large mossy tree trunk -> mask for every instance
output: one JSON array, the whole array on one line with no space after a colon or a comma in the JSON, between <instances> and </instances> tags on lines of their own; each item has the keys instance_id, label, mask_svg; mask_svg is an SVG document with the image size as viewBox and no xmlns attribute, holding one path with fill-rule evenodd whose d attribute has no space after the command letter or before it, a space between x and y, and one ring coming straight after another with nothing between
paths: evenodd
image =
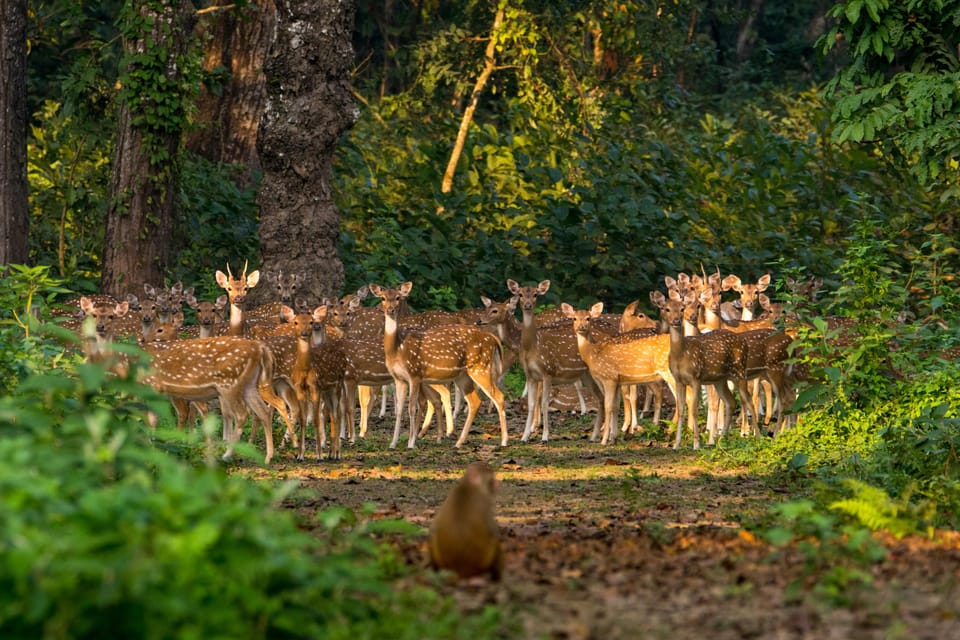
<instances>
[{"instance_id":1,"label":"large mossy tree trunk","mask_svg":"<svg viewBox=\"0 0 960 640\"><path fill-rule=\"evenodd\" d=\"M140 291L144 283L163 285L165 272L170 260L176 190L176 163L186 117L187 85L183 75L188 67L186 57L196 12L189 0L128 0L120 30L125 33L120 112L109 208L107 212L100 291L117 296Z\"/></svg>"},{"instance_id":2,"label":"large mossy tree trunk","mask_svg":"<svg viewBox=\"0 0 960 640\"><path fill-rule=\"evenodd\" d=\"M26 33L27 3L23 0L0 0L0 266L14 263L23 264L28 261L28 249L27 236L29 216L26 143L27 132L26 47Z\"/></svg>"},{"instance_id":3,"label":"large mossy tree trunk","mask_svg":"<svg viewBox=\"0 0 960 640\"><path fill-rule=\"evenodd\" d=\"M203 67L209 73L216 73L219 68L225 76L215 89L202 91L198 99L195 121L201 124L189 133L186 144L187 149L213 162L242 164L246 169L236 178L242 188L249 186L261 168L256 146L259 124L266 100L266 85L263 67L273 38L276 24L276 7L273 0L253 0L250 4L233 9L209 11L201 15L197 27L199 40L204 43Z\"/></svg>"},{"instance_id":4,"label":"large mossy tree trunk","mask_svg":"<svg viewBox=\"0 0 960 640\"><path fill-rule=\"evenodd\" d=\"M321 298L340 295L344 282L344 269L337 252L341 218L333 202L332 177L335 148L342 134L355 123L358 113L351 94L350 74L354 61L352 38L355 4L352 0L277 0L277 34L265 68L267 79L268 97L258 136L258 150L264 174L259 196L260 216L261 270L290 273L301 272L307 276L300 293L312 303L318 303ZM258 303L272 293L265 288L255 288L250 296Z\"/></svg>"}]
</instances>

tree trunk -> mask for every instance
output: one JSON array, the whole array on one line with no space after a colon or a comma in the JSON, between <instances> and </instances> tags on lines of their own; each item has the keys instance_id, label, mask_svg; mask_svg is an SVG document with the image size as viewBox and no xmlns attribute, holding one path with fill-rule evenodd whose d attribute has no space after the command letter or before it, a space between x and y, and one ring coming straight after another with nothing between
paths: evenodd
<instances>
[{"instance_id":1,"label":"tree trunk","mask_svg":"<svg viewBox=\"0 0 960 640\"><path fill-rule=\"evenodd\" d=\"M0 222L0 265L27 263L29 256L27 238L29 218L26 141L27 128L26 55L26 0L0 0L0 115Z\"/></svg>"},{"instance_id":2,"label":"tree trunk","mask_svg":"<svg viewBox=\"0 0 960 640\"><path fill-rule=\"evenodd\" d=\"M241 187L249 187L260 170L260 163L256 148L257 132L266 101L266 84L263 68L276 24L276 7L273 0L255 0L251 5L233 10L210 11L201 16L197 30L202 42L206 40L203 66L208 73L220 67L228 74L218 91L201 91L194 120L200 124L188 137L185 148L216 163L236 163L244 165L247 170L237 177Z\"/></svg>"},{"instance_id":3,"label":"tree trunk","mask_svg":"<svg viewBox=\"0 0 960 640\"><path fill-rule=\"evenodd\" d=\"M757 22L763 10L763 0L750 0L750 5L746 17L739 30L736 45L736 54L738 62L743 62L747 60L752 56L757 36L756 29Z\"/></svg>"},{"instance_id":4,"label":"tree trunk","mask_svg":"<svg viewBox=\"0 0 960 640\"><path fill-rule=\"evenodd\" d=\"M276 38L266 64L268 99L258 136L258 148L264 173L258 200L261 213L261 270L307 273L307 280L301 291L311 303L340 294L344 283L343 265L336 253L341 221L332 199L332 167L336 145L342 133L351 127L359 115L351 96L350 75L354 60L352 38L355 4L352 0L278 0ZM259 286L251 291L253 302L262 302L270 292Z\"/></svg>"},{"instance_id":5,"label":"tree trunk","mask_svg":"<svg viewBox=\"0 0 960 640\"><path fill-rule=\"evenodd\" d=\"M120 106L118 135L114 162L110 204L107 213L101 283L101 292L117 296L142 289L143 283L164 284L164 271L169 263L176 191L176 173L174 169L182 131L171 127L150 127L136 122L152 104L142 96L136 96L141 100L136 106L125 100ZM152 28L147 27L135 37L124 41L124 52L130 59L127 78L138 68L137 56L144 52L165 51L166 87L177 87L183 70L179 59L185 54L196 13L189 1L183 0L162 0L162 2L140 3L137 12ZM168 123L176 122L174 113ZM159 155L166 159L151 161Z\"/></svg>"}]
</instances>

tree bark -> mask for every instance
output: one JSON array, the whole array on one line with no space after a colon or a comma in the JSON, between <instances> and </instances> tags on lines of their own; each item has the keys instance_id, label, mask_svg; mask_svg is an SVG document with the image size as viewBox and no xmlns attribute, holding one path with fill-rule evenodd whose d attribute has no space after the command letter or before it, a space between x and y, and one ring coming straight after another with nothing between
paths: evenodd
<instances>
[{"instance_id":1,"label":"tree bark","mask_svg":"<svg viewBox=\"0 0 960 640\"><path fill-rule=\"evenodd\" d=\"M27 238L29 222L29 213L26 142L27 136L26 47L26 25L27 5L26 0L0 0L0 115L0 223L0 265L28 263L29 254Z\"/></svg>"},{"instance_id":2,"label":"tree bark","mask_svg":"<svg viewBox=\"0 0 960 640\"><path fill-rule=\"evenodd\" d=\"M233 10L210 11L200 17L197 30L200 38L206 40L203 65L208 72L221 68L228 74L218 91L203 90L199 96L195 119L200 125L189 134L186 144L187 149L215 163L243 164L247 169L237 177L241 187L250 186L261 168L256 146L259 123L266 101L266 81L263 69L276 26L276 7L273 0L255 0L251 5Z\"/></svg>"},{"instance_id":3,"label":"tree bark","mask_svg":"<svg viewBox=\"0 0 960 640\"><path fill-rule=\"evenodd\" d=\"M173 169L180 146L181 131L148 131L134 122L139 115L128 102L120 105L119 126L113 170L110 204L107 213L101 281L101 292L118 296L141 289L144 283L163 285L165 271L170 259L177 177ZM183 70L174 61L186 51L196 12L188 0L165 0L162 4L142 3L138 10L140 15L153 22L152 32L143 32L141 37L123 43L125 51L131 55L165 45L167 53L166 73L171 84L176 84ZM162 148L169 160L154 164L150 158L150 136L154 144ZM171 26L169 36L164 33L166 26Z\"/></svg>"},{"instance_id":4,"label":"tree bark","mask_svg":"<svg viewBox=\"0 0 960 640\"><path fill-rule=\"evenodd\" d=\"M354 60L352 41L355 7L353 0L277 0L277 21L276 38L266 64L268 98L258 135L258 149L264 174L258 199L261 215L260 241L262 270L289 273L302 272L308 274L306 284L300 290L311 303L340 294L344 283L344 270L337 251L341 220L332 198L332 180L335 149L341 135L356 122L358 112L351 95L350 74ZM270 292L258 287L251 291L251 302L262 302Z\"/></svg>"}]
</instances>

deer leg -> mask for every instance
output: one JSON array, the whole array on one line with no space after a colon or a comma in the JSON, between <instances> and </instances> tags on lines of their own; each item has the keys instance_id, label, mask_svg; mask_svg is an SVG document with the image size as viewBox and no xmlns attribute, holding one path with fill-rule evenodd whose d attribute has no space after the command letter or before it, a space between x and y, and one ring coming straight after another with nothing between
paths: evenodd
<instances>
[{"instance_id":1,"label":"deer leg","mask_svg":"<svg viewBox=\"0 0 960 640\"><path fill-rule=\"evenodd\" d=\"M757 416L754 410L754 403L752 395L750 391L750 386L749 382L746 378L742 378L737 382L739 390L742 409L745 413L749 412L749 420L750 432L755 436L759 436L759 429Z\"/></svg>"},{"instance_id":2,"label":"deer leg","mask_svg":"<svg viewBox=\"0 0 960 640\"><path fill-rule=\"evenodd\" d=\"M299 431L299 450L297 458L299 462L303 461L305 456L306 436L306 419L307 407L305 406L306 398L299 390L297 393L297 403L298 407L296 412L297 416L297 423Z\"/></svg>"},{"instance_id":3,"label":"deer leg","mask_svg":"<svg viewBox=\"0 0 960 640\"><path fill-rule=\"evenodd\" d=\"M663 398L663 393L664 387L662 381L657 381L647 385L646 390L645 406L650 401L652 396L653 412L653 423L659 424L661 417ZM647 408L645 407L645 412Z\"/></svg>"},{"instance_id":4,"label":"deer leg","mask_svg":"<svg viewBox=\"0 0 960 640\"><path fill-rule=\"evenodd\" d=\"M478 373L469 373L474 384L482 390L496 410L499 418L501 433L501 447L506 447L508 443L508 433L504 408L505 400L504 394L498 385L497 378L482 371Z\"/></svg>"},{"instance_id":5,"label":"deer leg","mask_svg":"<svg viewBox=\"0 0 960 640\"><path fill-rule=\"evenodd\" d=\"M552 382L547 375L541 380L540 391L540 416L542 424L541 442L546 443L549 439L549 406L552 393Z\"/></svg>"},{"instance_id":6,"label":"deer leg","mask_svg":"<svg viewBox=\"0 0 960 640\"><path fill-rule=\"evenodd\" d=\"M381 405L380 412L378 417L381 419L385 417L387 408L387 386L384 386L381 391ZM402 408L401 409L396 401L395 403L395 410L399 412Z\"/></svg>"},{"instance_id":7,"label":"deer leg","mask_svg":"<svg viewBox=\"0 0 960 640\"><path fill-rule=\"evenodd\" d=\"M617 417L616 413L618 408L618 390L619 386L614 381L604 382L603 393L598 412L604 414L601 445L614 444L616 437L616 429L615 425Z\"/></svg>"},{"instance_id":8,"label":"deer leg","mask_svg":"<svg viewBox=\"0 0 960 640\"><path fill-rule=\"evenodd\" d=\"M683 426L683 422L687 407L687 402L686 398L687 392L687 385L678 381L676 383L676 391L675 395L676 399L676 434L674 446L674 450L679 449L682 440Z\"/></svg>"},{"instance_id":9,"label":"deer leg","mask_svg":"<svg viewBox=\"0 0 960 640\"><path fill-rule=\"evenodd\" d=\"M637 385L623 385L621 388L621 394L623 399L624 417L621 432L625 434L629 433L631 434L635 432L637 427Z\"/></svg>"},{"instance_id":10,"label":"deer leg","mask_svg":"<svg viewBox=\"0 0 960 640\"><path fill-rule=\"evenodd\" d=\"M467 416L459 437L454 446L458 449L466 440L473 422L477 414L482 403L481 397L474 386L472 381L468 377L468 381L463 382L463 392L468 408Z\"/></svg>"},{"instance_id":11,"label":"deer leg","mask_svg":"<svg viewBox=\"0 0 960 640\"><path fill-rule=\"evenodd\" d=\"M462 408L464 400L461 390L455 384L454 391L454 395L452 415L452 419L454 419L458 416L460 411Z\"/></svg>"},{"instance_id":12,"label":"deer leg","mask_svg":"<svg viewBox=\"0 0 960 640\"><path fill-rule=\"evenodd\" d=\"M585 415L587 412L587 408L584 395L583 394L583 385L581 381L577 380L574 384L578 397L581 409L581 415Z\"/></svg>"},{"instance_id":13,"label":"deer leg","mask_svg":"<svg viewBox=\"0 0 960 640\"><path fill-rule=\"evenodd\" d=\"M263 425L265 446L266 453L265 458L265 465L271 462L275 452L273 438L273 415L271 406L264 400L261 393L256 384L252 384L245 387L244 399L247 405L253 413L255 417L254 423L251 429L255 431L257 422Z\"/></svg>"},{"instance_id":14,"label":"deer leg","mask_svg":"<svg viewBox=\"0 0 960 640\"><path fill-rule=\"evenodd\" d=\"M440 404L444 404L444 411L449 417L450 398L449 393L449 389L441 385L423 385L422 390L423 394L421 403L426 405L424 411L424 417L418 435L419 438L425 435L435 414L435 407ZM440 416L437 412L437 439L438 443L442 441L443 430L440 420ZM441 390L446 392L446 398L442 396Z\"/></svg>"},{"instance_id":15,"label":"deer leg","mask_svg":"<svg viewBox=\"0 0 960 640\"><path fill-rule=\"evenodd\" d=\"M407 448L411 449L415 448L416 438L418 430L417 423L417 414L419 409L420 395L422 384L419 380L410 378L408 386L409 397L408 402L409 428L409 435Z\"/></svg>"},{"instance_id":16,"label":"deer leg","mask_svg":"<svg viewBox=\"0 0 960 640\"><path fill-rule=\"evenodd\" d=\"M527 418L525 428L521 440L524 443L528 441L533 432L539 409L539 397L542 388L539 381L533 379L528 377L527 386L525 387L528 391L527 396Z\"/></svg>"},{"instance_id":17,"label":"deer leg","mask_svg":"<svg viewBox=\"0 0 960 640\"><path fill-rule=\"evenodd\" d=\"M718 420L720 397L714 386L707 386L706 402L707 406L707 418L706 427L708 434L708 445L715 444L719 429Z\"/></svg>"},{"instance_id":18,"label":"deer leg","mask_svg":"<svg viewBox=\"0 0 960 640\"><path fill-rule=\"evenodd\" d=\"M408 387L407 383L404 381L395 380L395 425L393 438L389 447L391 449L396 448L398 442L401 429Z\"/></svg>"},{"instance_id":19,"label":"deer leg","mask_svg":"<svg viewBox=\"0 0 960 640\"><path fill-rule=\"evenodd\" d=\"M359 385L356 390L357 400L360 410L360 420L359 437L362 439L366 437L371 409L373 400L372 387L365 385Z\"/></svg>"}]
</instances>

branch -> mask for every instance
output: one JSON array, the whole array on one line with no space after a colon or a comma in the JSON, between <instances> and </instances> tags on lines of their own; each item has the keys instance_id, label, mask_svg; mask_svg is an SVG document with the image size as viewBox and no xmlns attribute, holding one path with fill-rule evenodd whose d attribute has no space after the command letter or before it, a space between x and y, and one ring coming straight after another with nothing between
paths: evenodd
<instances>
[{"instance_id":1,"label":"branch","mask_svg":"<svg viewBox=\"0 0 960 640\"><path fill-rule=\"evenodd\" d=\"M196 10L196 15L200 15L217 11L234 9L238 5L232 4L227 5L216 5L201 9Z\"/></svg>"},{"instance_id":2,"label":"branch","mask_svg":"<svg viewBox=\"0 0 960 640\"><path fill-rule=\"evenodd\" d=\"M478 101L487 81L496 68L495 56L496 34L502 25L504 10L502 4L495 16L490 38L485 53L485 66L478 77L473 89L470 101L464 113L453 150L442 180L441 193L448 193L452 190L454 175L459 158L462 152Z\"/></svg>"}]
</instances>

